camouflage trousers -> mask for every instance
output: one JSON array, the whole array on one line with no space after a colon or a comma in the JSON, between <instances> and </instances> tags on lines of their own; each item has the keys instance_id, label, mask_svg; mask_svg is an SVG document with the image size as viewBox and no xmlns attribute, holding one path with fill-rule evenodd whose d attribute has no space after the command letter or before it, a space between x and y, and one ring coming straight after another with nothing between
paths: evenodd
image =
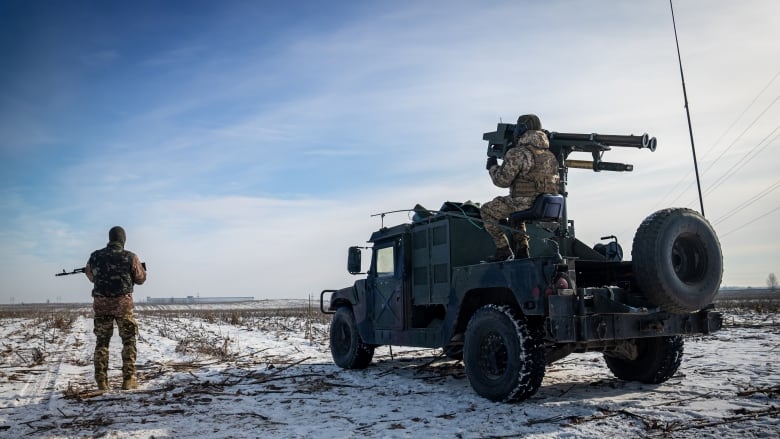
<instances>
[{"instance_id":1,"label":"camouflage trousers","mask_svg":"<svg viewBox=\"0 0 780 439\"><path fill-rule=\"evenodd\" d=\"M127 379L135 376L135 365L137 353L136 346L136 336L138 332L138 327L132 312L117 316L94 316L94 333L96 336L96 345L94 353L95 380L99 382L107 379L109 359L109 345L113 334L114 322L116 322L119 334L122 340L123 346L121 355L123 364L122 369L123 379Z\"/></svg>"},{"instance_id":2,"label":"camouflage trousers","mask_svg":"<svg viewBox=\"0 0 780 439\"><path fill-rule=\"evenodd\" d=\"M481 217L484 222L485 229L491 236L497 248L505 247L509 246L504 229L498 222L502 220L506 220L511 213L527 209L531 207L536 197L521 197L499 196L490 201L482 204L480 211ZM529 248L529 241L526 232L525 223L520 223L511 234L516 246L515 252L519 248Z\"/></svg>"}]
</instances>

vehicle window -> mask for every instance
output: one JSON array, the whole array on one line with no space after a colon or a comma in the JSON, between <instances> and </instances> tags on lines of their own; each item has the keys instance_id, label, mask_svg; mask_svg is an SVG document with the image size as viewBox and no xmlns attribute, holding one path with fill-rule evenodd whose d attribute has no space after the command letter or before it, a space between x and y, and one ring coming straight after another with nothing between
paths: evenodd
<instances>
[{"instance_id":1,"label":"vehicle window","mask_svg":"<svg viewBox=\"0 0 780 439\"><path fill-rule=\"evenodd\" d=\"M394 273L394 251L393 253L394 246L389 247L381 248L377 250L376 257L377 255L376 266L377 276L392 276Z\"/></svg>"}]
</instances>

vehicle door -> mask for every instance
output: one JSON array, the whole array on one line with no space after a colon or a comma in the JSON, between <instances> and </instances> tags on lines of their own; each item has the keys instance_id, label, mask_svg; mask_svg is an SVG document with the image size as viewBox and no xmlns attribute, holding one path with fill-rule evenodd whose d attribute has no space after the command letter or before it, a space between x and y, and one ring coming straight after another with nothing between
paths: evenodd
<instances>
[{"instance_id":1,"label":"vehicle door","mask_svg":"<svg viewBox=\"0 0 780 439\"><path fill-rule=\"evenodd\" d=\"M375 243L372 262L373 280L373 302L372 306L374 326L377 329L386 329L403 330L404 295L403 286L403 261L401 243L401 239L395 239L384 243Z\"/></svg>"}]
</instances>

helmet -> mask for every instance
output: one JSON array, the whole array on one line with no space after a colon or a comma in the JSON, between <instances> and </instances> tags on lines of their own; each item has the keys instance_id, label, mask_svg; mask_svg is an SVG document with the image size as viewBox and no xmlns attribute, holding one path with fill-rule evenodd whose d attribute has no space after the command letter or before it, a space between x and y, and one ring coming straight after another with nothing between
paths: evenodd
<instances>
[{"instance_id":1,"label":"helmet","mask_svg":"<svg viewBox=\"0 0 780 439\"><path fill-rule=\"evenodd\" d=\"M542 126L539 117L533 114L529 114L525 115L522 115L518 118L517 123L515 126L514 134L515 138L519 137L525 132L529 130L541 130Z\"/></svg>"}]
</instances>

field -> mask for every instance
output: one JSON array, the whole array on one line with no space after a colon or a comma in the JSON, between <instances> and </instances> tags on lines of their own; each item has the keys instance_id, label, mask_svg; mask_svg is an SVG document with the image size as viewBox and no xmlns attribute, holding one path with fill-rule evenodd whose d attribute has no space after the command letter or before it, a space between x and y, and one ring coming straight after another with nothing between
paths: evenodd
<instances>
[{"instance_id":1,"label":"field","mask_svg":"<svg viewBox=\"0 0 780 439\"><path fill-rule=\"evenodd\" d=\"M0 437L129 437L133 438L214 437L616 437L780 437L780 366L780 315L775 301L745 304L736 301L721 304L726 327L713 335L687 338L683 363L678 374L664 384L652 386L619 381L610 374L599 354L574 354L548 367L541 390L526 402L511 404L493 403L475 395L465 378L462 363L446 359L439 350L391 347L378 347L372 366L362 371L345 371L333 365L328 348L328 317L304 303L294 304L256 302L227 305L138 305L137 313L140 329L138 356L139 390L120 391L121 343L116 333L111 343L110 392L96 392L92 378L93 333L89 305L0 306Z\"/></svg>"}]
</instances>

